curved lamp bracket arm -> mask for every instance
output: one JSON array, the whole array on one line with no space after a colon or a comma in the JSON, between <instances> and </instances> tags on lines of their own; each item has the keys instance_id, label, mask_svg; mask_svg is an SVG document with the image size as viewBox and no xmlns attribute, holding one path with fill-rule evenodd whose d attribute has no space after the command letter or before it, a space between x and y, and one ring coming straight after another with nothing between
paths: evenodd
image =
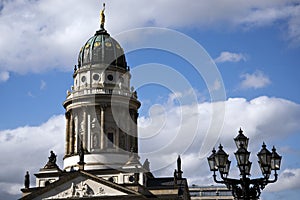
<instances>
[{"instance_id":1,"label":"curved lamp bracket arm","mask_svg":"<svg viewBox=\"0 0 300 200\"><path fill-rule=\"evenodd\" d=\"M214 170L213 177L215 182L217 183L226 184L226 182L224 181L217 180L217 176ZM223 177L222 179L224 180Z\"/></svg>"},{"instance_id":2,"label":"curved lamp bracket arm","mask_svg":"<svg viewBox=\"0 0 300 200\"><path fill-rule=\"evenodd\" d=\"M274 178L273 180L266 179L267 184L270 183L275 183L277 181L278 177L277 171L275 169Z\"/></svg>"},{"instance_id":3,"label":"curved lamp bracket arm","mask_svg":"<svg viewBox=\"0 0 300 200\"><path fill-rule=\"evenodd\" d=\"M268 178L267 180L264 176L264 178L260 178L252 179L250 180L250 184L254 185L258 185L261 187L259 188L263 190L267 184Z\"/></svg>"}]
</instances>

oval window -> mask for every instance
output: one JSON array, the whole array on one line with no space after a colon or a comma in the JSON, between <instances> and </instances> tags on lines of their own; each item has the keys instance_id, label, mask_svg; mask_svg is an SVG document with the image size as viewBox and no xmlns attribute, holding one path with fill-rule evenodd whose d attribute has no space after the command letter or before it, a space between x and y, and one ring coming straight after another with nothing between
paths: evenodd
<instances>
[{"instance_id":1,"label":"oval window","mask_svg":"<svg viewBox=\"0 0 300 200\"><path fill-rule=\"evenodd\" d=\"M99 74L94 74L93 77L94 80L97 81L98 81L100 77Z\"/></svg>"},{"instance_id":2,"label":"oval window","mask_svg":"<svg viewBox=\"0 0 300 200\"><path fill-rule=\"evenodd\" d=\"M108 80L111 81L113 80L113 75L109 74L107 77Z\"/></svg>"}]
</instances>

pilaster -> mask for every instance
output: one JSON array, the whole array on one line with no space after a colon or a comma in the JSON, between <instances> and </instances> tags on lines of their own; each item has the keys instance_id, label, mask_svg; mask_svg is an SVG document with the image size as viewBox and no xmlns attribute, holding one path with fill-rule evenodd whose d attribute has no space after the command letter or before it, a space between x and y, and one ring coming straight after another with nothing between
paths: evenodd
<instances>
[{"instance_id":1,"label":"pilaster","mask_svg":"<svg viewBox=\"0 0 300 200\"><path fill-rule=\"evenodd\" d=\"M69 132L70 130L69 139L69 152L72 156L74 153L74 140L75 134L74 136L75 132L74 129L75 129L74 125L74 121L73 112L71 112L70 115Z\"/></svg>"},{"instance_id":2,"label":"pilaster","mask_svg":"<svg viewBox=\"0 0 300 200\"><path fill-rule=\"evenodd\" d=\"M66 130L65 143L66 141L65 146L65 155L69 155L70 153L69 149L70 143L70 133L71 135L70 130L70 113L68 112L65 113L66 125Z\"/></svg>"},{"instance_id":3,"label":"pilaster","mask_svg":"<svg viewBox=\"0 0 300 200\"><path fill-rule=\"evenodd\" d=\"M107 106L106 104L102 104L101 106L100 104L100 148L102 151L105 147L105 135L104 137L105 123L104 125L105 121L105 110Z\"/></svg>"}]
</instances>

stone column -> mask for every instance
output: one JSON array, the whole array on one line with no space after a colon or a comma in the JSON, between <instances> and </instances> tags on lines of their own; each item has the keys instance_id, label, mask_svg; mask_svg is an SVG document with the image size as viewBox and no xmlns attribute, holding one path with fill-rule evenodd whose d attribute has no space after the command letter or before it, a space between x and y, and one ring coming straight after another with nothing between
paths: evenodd
<instances>
[{"instance_id":1,"label":"stone column","mask_svg":"<svg viewBox=\"0 0 300 200\"><path fill-rule=\"evenodd\" d=\"M119 149L119 145L120 135L118 126L116 126L116 128L115 139L114 144L116 148L116 152L117 151L121 150Z\"/></svg>"},{"instance_id":2,"label":"stone column","mask_svg":"<svg viewBox=\"0 0 300 200\"><path fill-rule=\"evenodd\" d=\"M67 154L68 156L70 152L69 151L70 149L69 148L70 142L69 144L70 140L70 113L68 112L65 113L66 125L66 133L65 137L66 141L64 142L66 142L65 147L65 157Z\"/></svg>"},{"instance_id":3,"label":"stone column","mask_svg":"<svg viewBox=\"0 0 300 200\"><path fill-rule=\"evenodd\" d=\"M130 151L132 147L134 149L134 153L136 153L138 152L137 131L137 118L136 111L134 109L130 109L129 112L128 124L129 128L129 132L130 138L129 137L130 143L129 149Z\"/></svg>"},{"instance_id":4,"label":"stone column","mask_svg":"<svg viewBox=\"0 0 300 200\"><path fill-rule=\"evenodd\" d=\"M74 139L75 135L73 134L75 134L74 127L74 121L73 114L71 111L70 116L70 121L69 126L70 126L69 130L70 130L69 138L70 136L69 141L70 141L69 146L69 152L71 155L74 154Z\"/></svg>"},{"instance_id":5,"label":"stone column","mask_svg":"<svg viewBox=\"0 0 300 200\"><path fill-rule=\"evenodd\" d=\"M105 142L104 132L105 126L104 128L105 118L105 110L106 106L105 105L101 105L100 108L100 149L103 150L104 148Z\"/></svg>"},{"instance_id":6,"label":"stone column","mask_svg":"<svg viewBox=\"0 0 300 200\"><path fill-rule=\"evenodd\" d=\"M86 149L86 146L87 142L86 144L87 130L87 107L84 107L83 111L82 115L83 114L82 120L83 126L83 133L82 131L81 135L82 133L81 138L83 145L83 149Z\"/></svg>"},{"instance_id":7,"label":"stone column","mask_svg":"<svg viewBox=\"0 0 300 200\"><path fill-rule=\"evenodd\" d=\"M95 129L92 131L94 131L93 134L97 135L95 136L97 141L96 142L97 145L93 144L93 147L96 149L101 149L101 114L102 116L101 106L96 106L96 119L97 119L95 123L96 123L95 125Z\"/></svg>"},{"instance_id":8,"label":"stone column","mask_svg":"<svg viewBox=\"0 0 300 200\"><path fill-rule=\"evenodd\" d=\"M134 143L135 147L136 153L138 153L138 140L137 125L138 114L135 110L134 113L134 118L135 122L133 126L134 126L133 128L135 139L134 137L135 142L134 140L135 145Z\"/></svg>"}]
</instances>

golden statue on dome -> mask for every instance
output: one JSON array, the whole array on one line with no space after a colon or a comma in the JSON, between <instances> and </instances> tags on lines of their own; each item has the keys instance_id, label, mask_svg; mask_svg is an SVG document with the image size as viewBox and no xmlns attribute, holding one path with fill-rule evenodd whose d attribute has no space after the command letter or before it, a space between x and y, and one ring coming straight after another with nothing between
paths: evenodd
<instances>
[{"instance_id":1,"label":"golden statue on dome","mask_svg":"<svg viewBox=\"0 0 300 200\"><path fill-rule=\"evenodd\" d=\"M104 30L105 16L104 12L105 10L105 3L103 3L103 7L100 13L100 27L103 31Z\"/></svg>"}]
</instances>

